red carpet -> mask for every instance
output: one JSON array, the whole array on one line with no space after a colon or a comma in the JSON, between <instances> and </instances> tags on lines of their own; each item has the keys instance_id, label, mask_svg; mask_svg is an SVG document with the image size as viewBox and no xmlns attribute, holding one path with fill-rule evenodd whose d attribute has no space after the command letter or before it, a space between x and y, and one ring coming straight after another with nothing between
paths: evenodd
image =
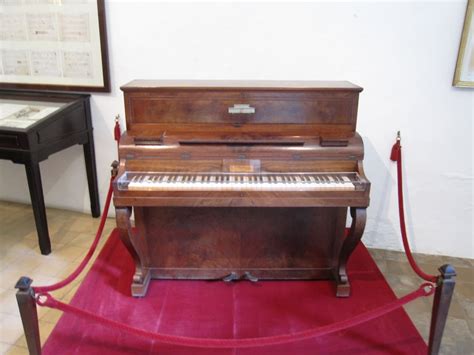
<instances>
[{"instance_id":1,"label":"red carpet","mask_svg":"<svg viewBox=\"0 0 474 355\"><path fill-rule=\"evenodd\" d=\"M141 299L135 299L130 296L130 284L133 271L132 261L119 239L115 231L110 237L70 304L98 314L151 331L187 336L221 338L239 338L269 336L299 331L345 319L394 300L395 296L363 245L357 248L348 264L352 283L352 296L347 299L336 299L334 283L325 281L265 281L254 284L247 282L228 284L222 282L196 281L166 281L152 280L147 296ZM398 310L375 320L334 334L285 345L240 349L208 349L190 348L165 345L146 339L108 329L96 324L90 324L70 314L64 314L43 347L44 354L205 354L401 354L426 354L427 348L422 338L404 311Z\"/></svg>"}]
</instances>

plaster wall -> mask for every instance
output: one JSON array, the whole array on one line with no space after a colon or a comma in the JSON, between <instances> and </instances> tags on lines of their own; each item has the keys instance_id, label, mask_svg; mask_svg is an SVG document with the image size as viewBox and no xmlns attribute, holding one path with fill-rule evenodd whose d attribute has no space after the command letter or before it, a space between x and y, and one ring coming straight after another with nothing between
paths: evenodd
<instances>
[{"instance_id":1,"label":"plaster wall","mask_svg":"<svg viewBox=\"0 0 474 355\"><path fill-rule=\"evenodd\" d=\"M165 3L150 1L119 1L107 0L106 10L112 90L111 94L93 94L91 100L102 206L107 192L110 162L117 157L113 133L114 116L120 113L124 127L123 97L119 87L132 79L349 80L365 88L360 97L358 129L365 141L365 170L372 183L371 206L364 240L367 245L386 249L400 249L396 197L396 166L388 160L397 129L402 131L406 188L406 212L413 251L473 258L473 134L474 99L472 90L451 87L467 1L373 1L294 3ZM90 212L82 148L75 146L52 156L41 164L46 206ZM24 166L0 160L0 199L29 203L29 198Z\"/></svg>"}]
</instances>

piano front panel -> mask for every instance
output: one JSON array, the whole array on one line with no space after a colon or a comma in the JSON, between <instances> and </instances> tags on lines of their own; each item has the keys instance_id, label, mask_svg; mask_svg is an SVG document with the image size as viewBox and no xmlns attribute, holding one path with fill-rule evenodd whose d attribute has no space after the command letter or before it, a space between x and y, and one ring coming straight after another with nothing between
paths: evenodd
<instances>
[{"instance_id":1,"label":"piano front panel","mask_svg":"<svg viewBox=\"0 0 474 355\"><path fill-rule=\"evenodd\" d=\"M320 145L320 139L313 137L309 138L299 136L272 138L268 138L240 135L237 140L227 136L222 136L204 139L198 135L194 135L195 139L166 135L162 143L159 136L137 137L126 134L121 138L119 152L120 159L132 160L136 159L152 161L165 160L196 162L200 160L245 159L258 159L264 161L285 161L289 164L301 162L310 163L314 161L354 161L363 159L364 151L362 140L358 134L348 140L347 146L334 148Z\"/></svg>"},{"instance_id":2,"label":"piano front panel","mask_svg":"<svg viewBox=\"0 0 474 355\"><path fill-rule=\"evenodd\" d=\"M357 96L350 92L343 92L330 95L326 93L283 93L265 94L253 92L232 92L228 93L208 91L204 94L199 92L187 92L174 96L157 93L152 97L142 97L138 94L128 96L129 111L132 118L131 123L165 123L180 124L192 122L212 124L227 123L234 124L242 122L256 124L286 124L290 122L294 124L312 124L317 123L328 124L351 124L354 118L353 103ZM248 105L248 108L240 106L241 114L237 105Z\"/></svg>"},{"instance_id":3,"label":"piano front panel","mask_svg":"<svg viewBox=\"0 0 474 355\"><path fill-rule=\"evenodd\" d=\"M211 172L218 173L224 171L223 160L193 160L192 164L187 160L175 160L133 159L124 160L125 170L120 172L120 174L128 172L146 172L150 171L159 172L186 172L190 173L205 172ZM357 171L357 161L347 160L296 161L272 160L263 160L261 163L261 171L272 172L353 172Z\"/></svg>"},{"instance_id":4,"label":"piano front panel","mask_svg":"<svg viewBox=\"0 0 474 355\"><path fill-rule=\"evenodd\" d=\"M256 134L267 137L275 137L291 135L294 136L317 137L321 137L328 140L332 139L336 140L340 139L344 140L346 145L349 139L354 136L354 129L353 125L347 124L341 124L337 125L329 124L282 124L278 125L264 124L237 124L223 123L216 127L210 124L186 123L177 125L166 123L137 123L130 126L128 130L129 134L136 136L156 136L165 132L169 134L184 136L194 135L200 137L209 137L212 130L212 137L225 137L229 138L240 137L243 135L249 135Z\"/></svg>"},{"instance_id":5,"label":"piano front panel","mask_svg":"<svg viewBox=\"0 0 474 355\"><path fill-rule=\"evenodd\" d=\"M347 139L353 135L355 131L359 91L340 88L329 92L321 91L294 90L269 92L254 91L242 88L231 91L216 91L211 88L199 90L154 90L153 92L129 91L124 87L127 122L127 129L136 134L150 130L158 130L176 133L191 132L204 132L215 129L232 134L251 132L271 132L278 135L278 130L295 134L308 134Z\"/></svg>"},{"instance_id":6,"label":"piano front panel","mask_svg":"<svg viewBox=\"0 0 474 355\"><path fill-rule=\"evenodd\" d=\"M220 279L232 272L251 272L255 277L263 279L294 278L310 278L331 277L334 273L336 255L339 251L346 221L346 208L269 208L265 209L243 208L155 208L136 208L136 221L138 228L137 240L146 240L145 233L153 236L153 243L146 246L139 244L138 251L142 258L148 261L153 278L179 278Z\"/></svg>"}]
</instances>

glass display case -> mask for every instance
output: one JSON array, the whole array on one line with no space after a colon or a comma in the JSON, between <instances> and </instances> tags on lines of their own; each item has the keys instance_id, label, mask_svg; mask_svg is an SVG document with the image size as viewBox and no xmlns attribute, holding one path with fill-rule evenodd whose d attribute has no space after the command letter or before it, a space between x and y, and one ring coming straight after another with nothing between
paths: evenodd
<instances>
[{"instance_id":1,"label":"glass display case","mask_svg":"<svg viewBox=\"0 0 474 355\"><path fill-rule=\"evenodd\" d=\"M51 247L46 216L39 163L53 154L76 144L83 145L91 205L92 215L97 218L100 214L99 196L97 182L93 135L90 111L89 94L69 94L45 92L6 90L0 90L0 159L6 159L16 163L25 165L29 189L37 230L41 252L45 255L51 253Z\"/></svg>"}]
</instances>

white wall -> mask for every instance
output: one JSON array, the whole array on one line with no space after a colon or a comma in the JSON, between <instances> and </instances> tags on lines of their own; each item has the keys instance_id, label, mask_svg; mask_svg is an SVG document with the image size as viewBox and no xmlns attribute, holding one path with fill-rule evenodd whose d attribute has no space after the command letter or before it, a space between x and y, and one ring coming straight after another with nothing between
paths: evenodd
<instances>
[{"instance_id":1,"label":"white wall","mask_svg":"<svg viewBox=\"0 0 474 355\"><path fill-rule=\"evenodd\" d=\"M402 130L406 177L406 210L413 249L418 252L467 257L473 257L473 151L472 147L474 102L472 90L451 87L466 5L466 0L419 2L323 2L300 4L247 3L193 4L108 0L106 7L112 89L111 94L93 94L92 108L102 204L107 190L110 162L117 156L112 136L114 115L118 113L124 118L123 100L119 86L133 79L228 79L349 80L363 87L359 108L358 130L364 138L366 155L365 162L366 172L372 183L372 197L368 223L364 239L367 245L383 248L400 249L396 200L395 167L388 159L396 130ZM46 205L89 212L89 202L81 147L77 146L52 156L41 164ZM27 202L29 198L23 166L1 161L0 166L0 199Z\"/></svg>"}]
</instances>

